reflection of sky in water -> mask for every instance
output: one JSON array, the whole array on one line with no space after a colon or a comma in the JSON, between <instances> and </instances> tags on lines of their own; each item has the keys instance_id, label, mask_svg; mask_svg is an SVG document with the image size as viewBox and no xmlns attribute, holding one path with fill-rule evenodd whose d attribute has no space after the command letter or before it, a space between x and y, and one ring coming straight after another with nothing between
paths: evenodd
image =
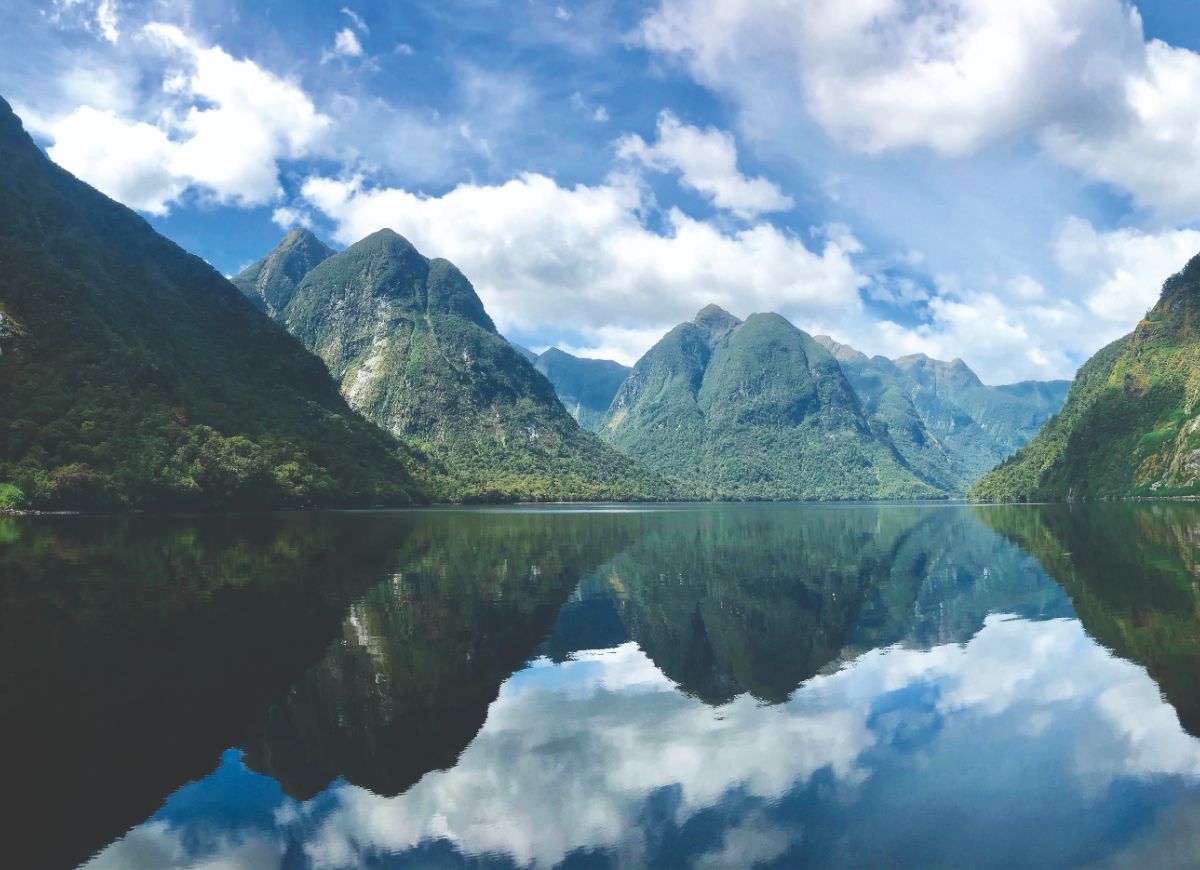
<instances>
[{"instance_id":1,"label":"reflection of sky in water","mask_svg":"<svg viewBox=\"0 0 1200 870\"><path fill-rule=\"evenodd\" d=\"M98 855L94 867L259 867L454 864L465 854L494 864L693 864L700 866L896 863L919 866L1088 864L1101 860L1155 867L1187 860L1200 814L1200 742L1185 733L1146 672L1096 645L1073 618L1037 622L992 615L972 641L920 650L893 648L869 652L835 673L812 678L783 705L766 706L745 695L717 709L678 692L634 643L579 654L559 664L541 658L505 682L482 730L451 770L431 772L405 794L387 799L340 781L303 805L285 797L273 780L250 772L231 751L213 774L176 792L153 818Z\"/></svg>"}]
</instances>

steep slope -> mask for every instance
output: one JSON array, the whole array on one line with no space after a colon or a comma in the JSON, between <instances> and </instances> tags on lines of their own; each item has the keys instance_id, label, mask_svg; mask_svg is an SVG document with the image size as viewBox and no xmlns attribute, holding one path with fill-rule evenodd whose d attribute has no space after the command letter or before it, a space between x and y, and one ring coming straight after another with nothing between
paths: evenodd
<instances>
[{"instance_id":1,"label":"steep slope","mask_svg":"<svg viewBox=\"0 0 1200 870\"><path fill-rule=\"evenodd\" d=\"M548 378L567 411L584 427L594 431L602 420L615 394L630 372L630 368L611 360L581 358L551 347L536 358L535 368Z\"/></svg>"},{"instance_id":2,"label":"steep slope","mask_svg":"<svg viewBox=\"0 0 1200 870\"><path fill-rule=\"evenodd\" d=\"M742 499L795 499L928 497L940 494L906 468L890 444L874 435L837 361L820 344L776 314L755 314L744 323L716 306L707 306L692 321L675 327L638 362L614 399L599 431L606 439L660 471L693 483L703 495Z\"/></svg>"},{"instance_id":3,"label":"steep slope","mask_svg":"<svg viewBox=\"0 0 1200 870\"><path fill-rule=\"evenodd\" d=\"M1064 407L1025 448L983 477L969 492L974 500L1019 501L1157 495L1189 495L1200 493L1200 261L1199 256L1165 282L1160 299L1132 333L1102 349L1081 368Z\"/></svg>"},{"instance_id":4,"label":"steep slope","mask_svg":"<svg viewBox=\"0 0 1200 870\"><path fill-rule=\"evenodd\" d=\"M1028 382L999 386L986 386L962 360L943 362L919 354L891 360L881 356L871 357L822 335L815 338L835 355L858 396L873 428L891 440L910 467L925 479L948 491L961 493L982 474L1028 441L1065 400L1069 381Z\"/></svg>"},{"instance_id":5,"label":"steep slope","mask_svg":"<svg viewBox=\"0 0 1200 870\"><path fill-rule=\"evenodd\" d=\"M261 310L274 317L286 307L300 282L306 274L336 252L305 228L297 228L287 234L277 247L265 257L248 267L233 279L233 283Z\"/></svg>"},{"instance_id":6,"label":"steep slope","mask_svg":"<svg viewBox=\"0 0 1200 870\"><path fill-rule=\"evenodd\" d=\"M277 319L323 360L352 407L395 435L419 442L423 449L443 461L459 482L446 497L474 499L623 499L660 496L666 493L665 483L580 428L562 406L549 382L498 332L468 280L449 261L424 258L409 242L391 230L381 230L320 263L305 275Z\"/></svg>"},{"instance_id":7,"label":"steep slope","mask_svg":"<svg viewBox=\"0 0 1200 870\"><path fill-rule=\"evenodd\" d=\"M319 360L247 302L240 292L208 265L156 233L143 219L52 164L33 143L6 102L0 100L0 420L0 494L8 505L24 500L39 508L218 508L412 501L423 496L407 469L408 455L391 438L349 410Z\"/></svg>"}]
</instances>

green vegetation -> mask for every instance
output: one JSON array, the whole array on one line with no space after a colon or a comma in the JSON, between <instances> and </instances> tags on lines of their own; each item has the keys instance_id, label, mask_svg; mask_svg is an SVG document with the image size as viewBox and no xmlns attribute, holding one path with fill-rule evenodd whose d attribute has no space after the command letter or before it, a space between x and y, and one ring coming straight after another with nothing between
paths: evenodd
<instances>
[{"instance_id":1,"label":"green vegetation","mask_svg":"<svg viewBox=\"0 0 1200 870\"><path fill-rule=\"evenodd\" d=\"M274 317L284 310L294 294L297 286L306 274L336 252L326 245L307 229L299 228L288 233L278 246L267 256L248 267L233 279L233 283L261 310Z\"/></svg>"},{"instance_id":2,"label":"green vegetation","mask_svg":"<svg viewBox=\"0 0 1200 870\"><path fill-rule=\"evenodd\" d=\"M978 501L1035 501L1083 498L1190 495L1200 493L1200 329L1200 258L1194 258L1186 268L1165 282L1160 300L1131 334L1101 350L1082 367L1064 407L1027 446L979 480L969 494Z\"/></svg>"},{"instance_id":3,"label":"green vegetation","mask_svg":"<svg viewBox=\"0 0 1200 870\"><path fill-rule=\"evenodd\" d=\"M872 358L822 335L816 338L837 358L860 399L873 429L890 440L908 465L923 479L946 491L961 494L977 478L1031 439L1051 415L1061 408L1070 385L1067 381L1030 382L988 387L960 360L945 362L918 355L892 360L879 356Z\"/></svg>"},{"instance_id":4,"label":"green vegetation","mask_svg":"<svg viewBox=\"0 0 1200 870\"><path fill-rule=\"evenodd\" d=\"M24 508L27 503L24 493L19 489L13 485L0 483L0 510L18 510Z\"/></svg>"},{"instance_id":5,"label":"green vegetation","mask_svg":"<svg viewBox=\"0 0 1200 870\"><path fill-rule=\"evenodd\" d=\"M743 323L716 306L708 306L691 322L678 325L640 360L615 397L599 431L605 439L659 471L689 483L701 496L734 499L838 499L939 497L944 492L918 479L902 460L891 443L872 431L837 361L820 344L776 314L756 314Z\"/></svg>"},{"instance_id":6,"label":"green vegetation","mask_svg":"<svg viewBox=\"0 0 1200 870\"><path fill-rule=\"evenodd\" d=\"M154 232L144 220L52 164L35 146L6 102L0 100L0 353L0 481L6 502L15 503L14 487L29 507L55 509L206 509L390 503L403 505L426 496L410 470L426 463L349 409L321 364L285 332L251 306L237 289L201 260Z\"/></svg>"},{"instance_id":7,"label":"green vegetation","mask_svg":"<svg viewBox=\"0 0 1200 870\"><path fill-rule=\"evenodd\" d=\"M1192 504L1155 503L1151 504L1096 504L1083 507L1062 504L1027 506L998 505L978 506L973 509L986 524L1027 550L1069 595L1075 611L1088 633L1115 654L1144 666L1178 714L1182 725L1193 735L1200 734L1200 694L1195 676L1200 654L1200 570L1195 543L1200 531L1200 515Z\"/></svg>"},{"instance_id":8,"label":"green vegetation","mask_svg":"<svg viewBox=\"0 0 1200 870\"><path fill-rule=\"evenodd\" d=\"M630 368L611 360L579 358L556 348L550 348L535 358L535 368L549 380L566 409L583 427L594 431L598 429L616 393L630 372Z\"/></svg>"},{"instance_id":9,"label":"green vegetation","mask_svg":"<svg viewBox=\"0 0 1200 870\"><path fill-rule=\"evenodd\" d=\"M549 382L510 344L499 335L469 281L449 261L423 258L405 239L390 230L382 230L322 262L306 274L275 317L324 361L351 406L396 436L412 442L443 464L451 476L433 490L441 499L474 501L519 500L628 500L663 497L674 491L666 482L580 428L562 406ZM257 263L237 279L244 284L265 268Z\"/></svg>"}]
</instances>

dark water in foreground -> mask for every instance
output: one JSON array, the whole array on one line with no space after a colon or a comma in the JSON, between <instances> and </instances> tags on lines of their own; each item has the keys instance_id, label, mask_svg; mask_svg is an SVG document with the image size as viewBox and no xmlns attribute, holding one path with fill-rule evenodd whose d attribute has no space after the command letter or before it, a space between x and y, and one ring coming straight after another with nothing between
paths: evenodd
<instances>
[{"instance_id":1,"label":"dark water in foreground","mask_svg":"<svg viewBox=\"0 0 1200 870\"><path fill-rule=\"evenodd\" d=\"M187 518L0 518L0 732L5 750L4 866L180 867L515 866L1187 866L1200 858L1200 507L1182 504L980 508L961 506L691 506L645 509L481 510Z\"/></svg>"}]
</instances>

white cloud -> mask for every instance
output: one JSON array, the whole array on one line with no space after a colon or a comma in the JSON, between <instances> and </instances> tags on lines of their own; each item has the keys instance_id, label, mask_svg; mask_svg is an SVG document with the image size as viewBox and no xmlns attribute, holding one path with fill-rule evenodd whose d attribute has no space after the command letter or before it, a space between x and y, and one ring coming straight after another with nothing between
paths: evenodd
<instances>
[{"instance_id":1,"label":"white cloud","mask_svg":"<svg viewBox=\"0 0 1200 870\"><path fill-rule=\"evenodd\" d=\"M333 53L337 56L348 57L359 57L363 55L363 48L357 36L354 31L348 28L344 28L337 32L335 37Z\"/></svg>"},{"instance_id":2,"label":"white cloud","mask_svg":"<svg viewBox=\"0 0 1200 870\"><path fill-rule=\"evenodd\" d=\"M164 76L162 98L167 105L150 124L84 105L45 126L54 143L47 152L57 163L117 199L149 213L162 214L189 188L195 188L219 202L250 206L266 204L279 195L279 161L312 155L331 124L298 85L274 75L251 61L236 59L219 47L206 46L174 26L153 23L142 30L143 40L177 64Z\"/></svg>"},{"instance_id":3,"label":"white cloud","mask_svg":"<svg viewBox=\"0 0 1200 870\"><path fill-rule=\"evenodd\" d=\"M989 287L963 286L960 281L944 277L926 303L927 320L907 327L888 321L851 320L824 330L866 351L896 355L919 352L942 358L963 357L986 382L995 383L1038 377L1070 377L1079 363L1100 347L1130 331L1156 301L1164 281L1200 251L1200 230L1171 230L1153 234L1129 229L1101 232L1081 218L1069 218L1051 243L1061 274L1054 295L1029 275L1019 275Z\"/></svg>"},{"instance_id":4,"label":"white cloud","mask_svg":"<svg viewBox=\"0 0 1200 870\"><path fill-rule=\"evenodd\" d=\"M525 174L499 186L464 184L437 198L394 188L370 188L359 179L311 178L302 187L303 200L335 222L337 239L348 244L386 226L409 238L425 255L444 257L456 263L473 282L502 331L572 330L604 337L640 335L648 348L651 341L646 327L689 319L702 306L713 301L743 315L760 309L788 312L857 311L862 307L857 290L867 282L851 261L861 246L844 228L829 228L812 250L795 236L764 223L729 232L672 209L663 216L663 230L650 229L643 220L647 204L636 178L613 174L604 184L566 187L543 175ZM628 360L636 349L629 341L619 347L605 347L602 352Z\"/></svg>"},{"instance_id":5,"label":"white cloud","mask_svg":"<svg viewBox=\"0 0 1200 870\"><path fill-rule=\"evenodd\" d=\"M701 193L715 205L745 219L753 218L763 213L790 209L795 203L769 181L761 177L749 178L738 171L736 146L731 134L712 127L704 129L684 124L670 111L662 111L657 119L657 142L648 145L639 135L628 135L617 141L617 154L624 159L637 161L649 168L663 172L679 171L683 186Z\"/></svg>"},{"instance_id":6,"label":"white cloud","mask_svg":"<svg viewBox=\"0 0 1200 870\"><path fill-rule=\"evenodd\" d=\"M1054 155L1083 174L1129 191L1137 202L1168 218L1192 219L1200 215L1200 173L1195 172L1200 159L1200 54L1154 41L1147 46L1144 68L1131 71L1112 100L1123 110L1117 118L1099 129L1073 129L1069 123L1058 123L1047 131L1043 140Z\"/></svg>"},{"instance_id":7,"label":"white cloud","mask_svg":"<svg viewBox=\"0 0 1200 870\"><path fill-rule=\"evenodd\" d=\"M364 19L354 11L346 7L341 7L341 13L349 17L358 30L365 34L369 34L370 31Z\"/></svg>"},{"instance_id":8,"label":"white cloud","mask_svg":"<svg viewBox=\"0 0 1200 870\"><path fill-rule=\"evenodd\" d=\"M285 230L289 230L299 227L311 228L313 224L312 215L301 209L295 209L285 206L275 208L272 214L272 220L276 225Z\"/></svg>"},{"instance_id":9,"label":"white cloud","mask_svg":"<svg viewBox=\"0 0 1200 870\"><path fill-rule=\"evenodd\" d=\"M782 119L812 118L842 145L871 154L920 146L945 155L968 155L1004 139L1039 141L1052 156L1087 177L1129 191L1138 203L1170 219L1189 220L1200 217L1200 181L1193 169L1200 161L1200 54L1157 41L1145 42L1138 10L1123 0L866 0L851 4L830 0L767 4L744 0L664 0L641 24L640 37L650 49L680 60L697 80L737 101L747 126L761 133L777 129Z\"/></svg>"},{"instance_id":10,"label":"white cloud","mask_svg":"<svg viewBox=\"0 0 1200 870\"><path fill-rule=\"evenodd\" d=\"M783 73L772 89L779 105L792 93L792 112L803 106L830 133L852 147L870 152L908 146L925 146L947 154L963 154L1065 109L1081 88L1103 87L1141 45L1139 19L1118 0L935 0L919 3L908 0L866 0L851 4L828 0L814 0L801 4L764 4L746 0L666 0L642 25L642 37L650 48L680 57L700 80L721 89L758 86L764 81L757 64L777 64Z\"/></svg>"},{"instance_id":11,"label":"white cloud","mask_svg":"<svg viewBox=\"0 0 1200 870\"><path fill-rule=\"evenodd\" d=\"M115 44L120 40L120 17L116 0L52 0L44 14L51 23L57 26L78 26L98 35L107 42Z\"/></svg>"},{"instance_id":12,"label":"white cloud","mask_svg":"<svg viewBox=\"0 0 1200 870\"><path fill-rule=\"evenodd\" d=\"M768 809L821 774L817 800L824 824L849 835L860 812L903 793L914 808L936 813L949 799L985 795L998 806L1020 800L1034 812L1052 807L1077 814L1114 811L1123 784L1173 780L1165 788L1194 786L1200 778L1200 742L1186 733L1146 672L1096 644L1074 618L1034 622L993 613L970 640L920 650L897 646L865 653L837 670L805 681L783 704L766 705L745 694L715 709L678 690L635 643L577 653L561 664L539 659L503 683L482 728L451 769L431 771L403 794L388 798L340 781L308 805L283 802L274 814L278 828L212 832L153 820L101 853L91 866L238 866L251 855L273 867L280 843L298 844L314 867L353 867L378 854L394 854L438 840L467 855L506 856L521 866L553 866L578 850L608 850L633 866L652 860L640 832L649 796L671 790L663 821L681 828L707 810L730 808L707 816L720 836L700 865L743 866L781 856L806 836L804 815L771 813ZM843 853L845 863L875 864L880 855L913 855L912 827L880 818L869 843ZM925 722L918 744L897 750L895 727ZM930 840L921 854L963 857L961 836L951 836L944 854ZM1091 845L1084 832L1055 844L1057 857ZM1016 774L1004 768L1007 753L1019 753L1025 763ZM978 759L981 744L998 746L995 757Z\"/></svg>"},{"instance_id":13,"label":"white cloud","mask_svg":"<svg viewBox=\"0 0 1200 870\"><path fill-rule=\"evenodd\" d=\"M1130 331L1156 301L1166 278L1183 268L1189 259L1200 252L1200 230L1174 230L1154 234L1128 229L1099 234L1088 222L1073 217L1065 225L1055 245L1055 253L1061 267L1076 283L1085 288L1084 302L1091 313L1107 322L1115 333L1113 338Z\"/></svg>"},{"instance_id":14,"label":"white cloud","mask_svg":"<svg viewBox=\"0 0 1200 870\"><path fill-rule=\"evenodd\" d=\"M96 11L96 23L104 38L112 44L118 42L120 35L118 27L119 19L115 0L101 0Z\"/></svg>"},{"instance_id":15,"label":"white cloud","mask_svg":"<svg viewBox=\"0 0 1200 870\"><path fill-rule=\"evenodd\" d=\"M135 209L158 215L167 213L170 203L178 198L190 183L175 170L179 148L163 130L150 124L123 120L113 113L82 106L49 128L55 143L47 152L55 162L114 198Z\"/></svg>"}]
</instances>

